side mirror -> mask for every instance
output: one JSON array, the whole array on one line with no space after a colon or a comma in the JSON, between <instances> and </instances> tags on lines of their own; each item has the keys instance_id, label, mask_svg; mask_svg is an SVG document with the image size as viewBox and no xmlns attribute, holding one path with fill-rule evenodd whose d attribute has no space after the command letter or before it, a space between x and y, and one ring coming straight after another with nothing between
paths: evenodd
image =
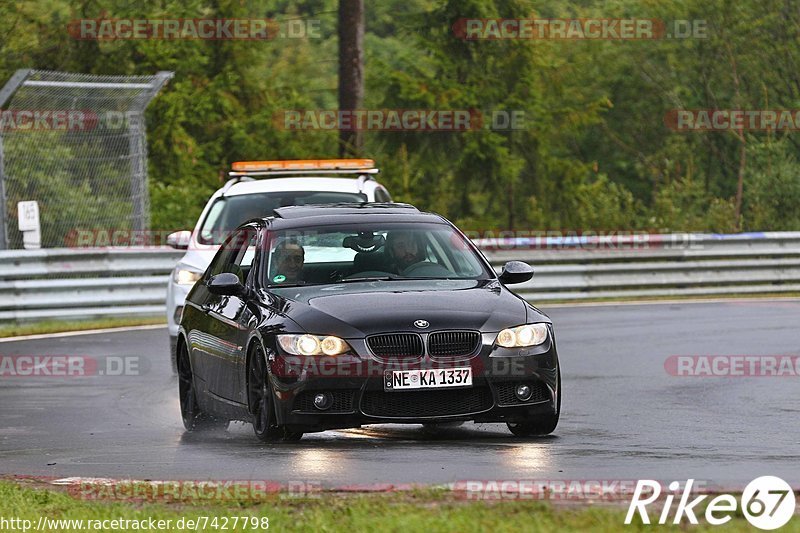
<instances>
[{"instance_id":1,"label":"side mirror","mask_svg":"<svg viewBox=\"0 0 800 533\"><path fill-rule=\"evenodd\" d=\"M505 285L522 283L528 281L533 277L534 271L530 265L521 261L510 261L505 264L499 277L499 281Z\"/></svg>"},{"instance_id":2,"label":"side mirror","mask_svg":"<svg viewBox=\"0 0 800 533\"><path fill-rule=\"evenodd\" d=\"M173 248L178 249L188 249L191 238L191 232L187 230L180 231L174 232L168 235L166 241L167 245Z\"/></svg>"},{"instance_id":3,"label":"side mirror","mask_svg":"<svg viewBox=\"0 0 800 533\"><path fill-rule=\"evenodd\" d=\"M208 289L212 294L221 295L237 296L245 294L245 288L241 283L238 276L232 273L222 273L210 278L207 285Z\"/></svg>"}]
</instances>

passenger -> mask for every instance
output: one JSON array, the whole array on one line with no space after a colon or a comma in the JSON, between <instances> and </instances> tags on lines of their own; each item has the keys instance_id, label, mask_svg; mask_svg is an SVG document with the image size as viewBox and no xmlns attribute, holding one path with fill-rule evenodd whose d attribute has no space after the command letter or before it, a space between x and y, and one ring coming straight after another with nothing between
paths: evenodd
<instances>
[{"instance_id":1,"label":"passenger","mask_svg":"<svg viewBox=\"0 0 800 533\"><path fill-rule=\"evenodd\" d=\"M285 239L278 244L273 252L272 260L274 264L273 275L269 283L297 283L302 281L302 274L304 263L304 249L298 242Z\"/></svg>"}]
</instances>

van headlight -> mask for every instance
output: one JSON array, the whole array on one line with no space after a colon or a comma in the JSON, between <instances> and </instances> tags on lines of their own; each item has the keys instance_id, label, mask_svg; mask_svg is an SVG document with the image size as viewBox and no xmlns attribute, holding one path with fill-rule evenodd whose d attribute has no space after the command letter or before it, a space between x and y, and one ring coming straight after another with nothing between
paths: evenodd
<instances>
[{"instance_id":1,"label":"van headlight","mask_svg":"<svg viewBox=\"0 0 800 533\"><path fill-rule=\"evenodd\" d=\"M502 347L509 348L534 346L543 344L547 340L548 334L548 329L547 324L541 323L535 324L528 324L502 330L499 333L496 340L496 344Z\"/></svg>"},{"instance_id":2,"label":"van headlight","mask_svg":"<svg viewBox=\"0 0 800 533\"><path fill-rule=\"evenodd\" d=\"M177 266L173 272L173 280L176 284L183 285L193 285L201 278L203 273L191 270L184 269Z\"/></svg>"}]
</instances>

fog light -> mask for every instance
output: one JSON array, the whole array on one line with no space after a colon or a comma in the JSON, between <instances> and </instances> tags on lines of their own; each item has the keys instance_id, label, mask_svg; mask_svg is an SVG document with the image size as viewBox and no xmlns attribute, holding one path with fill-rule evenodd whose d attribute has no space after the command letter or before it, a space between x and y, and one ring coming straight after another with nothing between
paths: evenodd
<instances>
[{"instance_id":1,"label":"fog light","mask_svg":"<svg viewBox=\"0 0 800 533\"><path fill-rule=\"evenodd\" d=\"M322 410L326 410L330 408L333 402L332 394L326 393L317 393L314 398L314 405L317 409Z\"/></svg>"},{"instance_id":2,"label":"fog light","mask_svg":"<svg viewBox=\"0 0 800 533\"><path fill-rule=\"evenodd\" d=\"M530 399L532 395L532 391L530 387L526 384L521 384L516 387L515 392L516 397L521 401L526 401Z\"/></svg>"}]
</instances>

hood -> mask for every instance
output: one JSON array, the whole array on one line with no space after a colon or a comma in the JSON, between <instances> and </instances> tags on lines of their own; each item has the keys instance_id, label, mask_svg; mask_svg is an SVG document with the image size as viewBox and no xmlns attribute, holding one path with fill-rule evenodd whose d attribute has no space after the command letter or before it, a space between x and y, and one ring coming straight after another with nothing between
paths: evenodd
<instances>
[{"instance_id":1,"label":"hood","mask_svg":"<svg viewBox=\"0 0 800 533\"><path fill-rule=\"evenodd\" d=\"M284 298L287 315L308 333L334 334L344 338L359 338L376 333L398 331L428 332L445 329L466 329L495 332L507 327L525 323L530 308L525 302L506 289L496 280L410 280L364 282L304 287L273 288L272 293ZM417 320L429 321L429 327L420 330L412 324Z\"/></svg>"},{"instance_id":2,"label":"hood","mask_svg":"<svg viewBox=\"0 0 800 533\"><path fill-rule=\"evenodd\" d=\"M209 245L202 248L190 248L180 260L180 264L198 272L204 272L211 262L219 249L219 245Z\"/></svg>"}]
</instances>

